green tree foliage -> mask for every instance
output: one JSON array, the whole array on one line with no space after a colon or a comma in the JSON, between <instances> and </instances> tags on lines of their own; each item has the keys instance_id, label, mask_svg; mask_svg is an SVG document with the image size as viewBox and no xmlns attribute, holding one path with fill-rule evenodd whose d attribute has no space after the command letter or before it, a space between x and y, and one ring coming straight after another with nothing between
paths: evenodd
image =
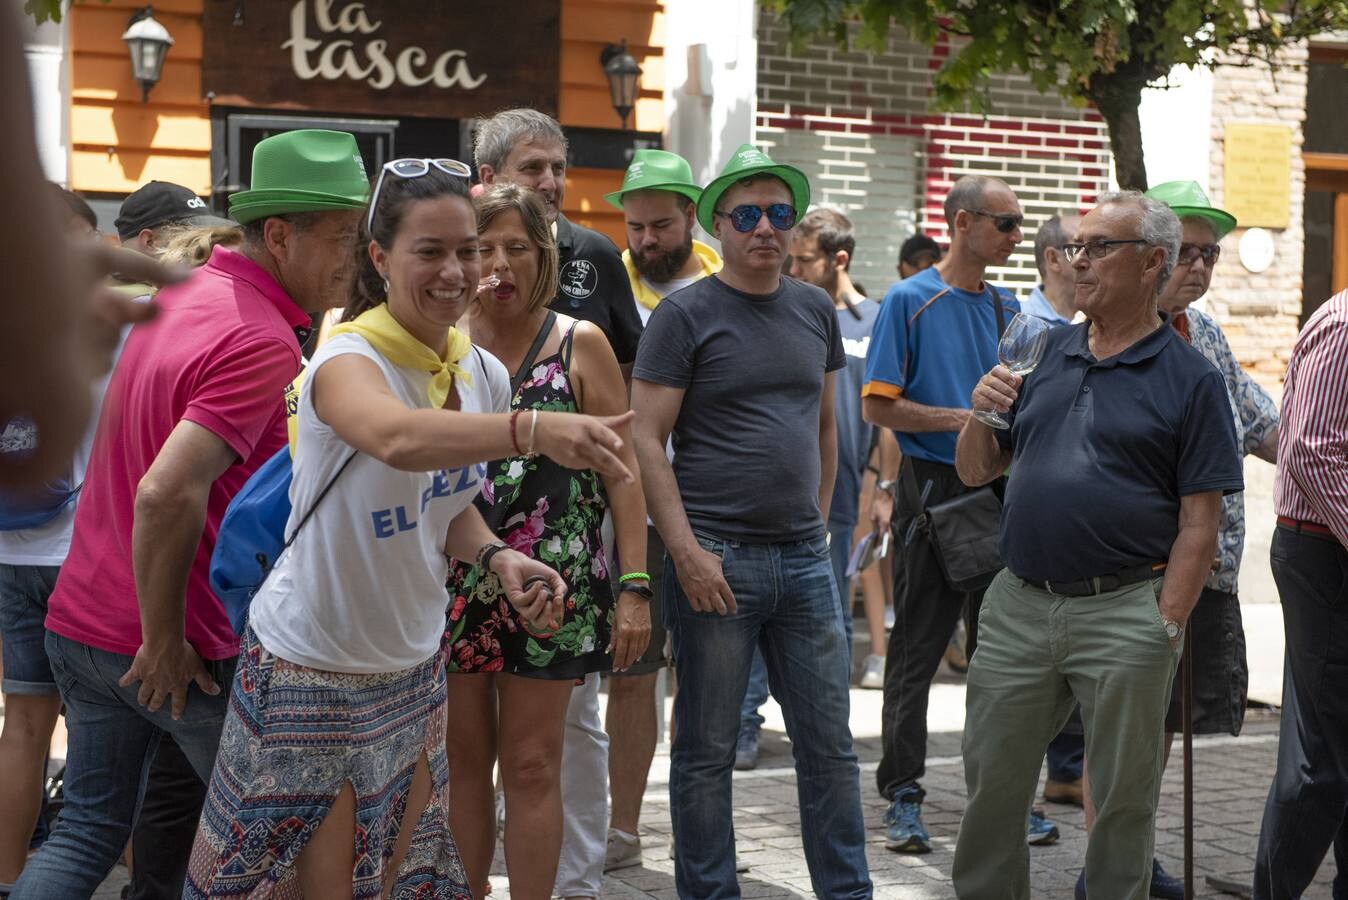
<instances>
[{"instance_id":1,"label":"green tree foliage","mask_svg":"<svg viewBox=\"0 0 1348 900\"><path fill-rule=\"evenodd\" d=\"M933 107L988 112L987 77L991 72L1023 72L1040 92L1055 90L1075 104L1094 103L1106 121L1120 185L1141 190L1147 187L1138 111L1143 87L1158 85L1175 65L1206 65L1219 52L1224 64L1267 64L1277 68L1279 49L1329 31L1348 29L1348 0L1292 0L1271 4L1261 0L761 0L765 6L778 12L798 48L817 35L828 35L845 47L851 40L862 50L881 51L891 24L901 26L915 39L933 46L944 34L954 38L954 50L934 77Z\"/></svg>"}]
</instances>

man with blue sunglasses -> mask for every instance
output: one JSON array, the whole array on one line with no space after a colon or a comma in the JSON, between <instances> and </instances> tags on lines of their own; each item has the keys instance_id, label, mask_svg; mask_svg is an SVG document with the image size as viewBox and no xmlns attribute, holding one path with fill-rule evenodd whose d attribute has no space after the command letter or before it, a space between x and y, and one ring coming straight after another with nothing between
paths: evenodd
<instances>
[{"instance_id":1,"label":"man with blue sunglasses","mask_svg":"<svg viewBox=\"0 0 1348 900\"><path fill-rule=\"evenodd\" d=\"M735 871L731 783L740 716L755 647L763 651L772 691L783 707L796 761L803 842L815 895L833 898L870 898L857 765L848 721L850 657L825 534L837 460L834 408L834 374L847 365L837 316L826 292L782 275L793 227L810 200L806 175L745 144L697 201L698 221L722 243L723 270L663 299L651 315L633 372L634 435L649 511L667 549L665 618L679 675L670 781L677 893L709 900L740 897ZM671 432L676 455L672 466L664 452Z\"/></svg>"}]
</instances>

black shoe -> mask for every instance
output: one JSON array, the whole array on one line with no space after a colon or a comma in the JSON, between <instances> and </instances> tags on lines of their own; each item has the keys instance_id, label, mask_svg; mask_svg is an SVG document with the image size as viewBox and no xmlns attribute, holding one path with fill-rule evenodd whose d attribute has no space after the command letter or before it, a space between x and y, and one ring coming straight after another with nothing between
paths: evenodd
<instances>
[{"instance_id":1,"label":"black shoe","mask_svg":"<svg viewBox=\"0 0 1348 900\"><path fill-rule=\"evenodd\" d=\"M1165 871L1158 860L1154 858L1153 862L1149 896L1155 898L1162 898L1162 900L1185 900L1185 886L1182 879L1174 877Z\"/></svg>"}]
</instances>

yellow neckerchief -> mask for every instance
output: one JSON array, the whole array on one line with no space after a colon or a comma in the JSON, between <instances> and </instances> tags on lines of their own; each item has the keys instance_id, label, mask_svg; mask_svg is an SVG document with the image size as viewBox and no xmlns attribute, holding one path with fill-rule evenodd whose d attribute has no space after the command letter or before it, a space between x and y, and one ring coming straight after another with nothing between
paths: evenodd
<instances>
[{"instance_id":1,"label":"yellow neckerchief","mask_svg":"<svg viewBox=\"0 0 1348 900\"><path fill-rule=\"evenodd\" d=\"M622 259L628 273L632 291L637 302L644 307L653 310L662 298L644 283L632 260L631 250L623 250ZM692 241L693 254L701 264L702 270L701 277L706 277L720 271L723 265L722 260L714 249L699 241Z\"/></svg>"},{"instance_id":2,"label":"yellow neckerchief","mask_svg":"<svg viewBox=\"0 0 1348 900\"><path fill-rule=\"evenodd\" d=\"M461 379L466 386L471 387L471 374L458 364L471 350L471 341L467 335L453 327L448 329L448 352L444 360L404 328L389 311L387 303L381 303L358 316L355 320L337 325L330 331L330 337L348 333L361 335L387 360L397 366L431 373L428 395L432 408L442 408L447 398L454 377Z\"/></svg>"}]
</instances>

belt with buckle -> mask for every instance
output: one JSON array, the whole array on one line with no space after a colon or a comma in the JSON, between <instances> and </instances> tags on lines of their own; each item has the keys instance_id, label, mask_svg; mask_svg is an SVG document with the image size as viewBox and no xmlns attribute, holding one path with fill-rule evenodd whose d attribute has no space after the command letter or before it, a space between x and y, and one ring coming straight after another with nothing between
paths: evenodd
<instances>
[{"instance_id":1,"label":"belt with buckle","mask_svg":"<svg viewBox=\"0 0 1348 900\"><path fill-rule=\"evenodd\" d=\"M1167 564L1163 562L1152 564L1142 564L1112 573L1074 581L1035 581L1023 579L1026 583L1055 595L1077 597L1094 595L1117 590L1140 582L1149 580L1163 573Z\"/></svg>"},{"instance_id":2,"label":"belt with buckle","mask_svg":"<svg viewBox=\"0 0 1348 900\"><path fill-rule=\"evenodd\" d=\"M1277 525L1299 534L1322 539L1327 539L1338 543L1337 535L1327 526L1309 520L1299 520L1291 517L1279 515L1277 519Z\"/></svg>"}]
</instances>

